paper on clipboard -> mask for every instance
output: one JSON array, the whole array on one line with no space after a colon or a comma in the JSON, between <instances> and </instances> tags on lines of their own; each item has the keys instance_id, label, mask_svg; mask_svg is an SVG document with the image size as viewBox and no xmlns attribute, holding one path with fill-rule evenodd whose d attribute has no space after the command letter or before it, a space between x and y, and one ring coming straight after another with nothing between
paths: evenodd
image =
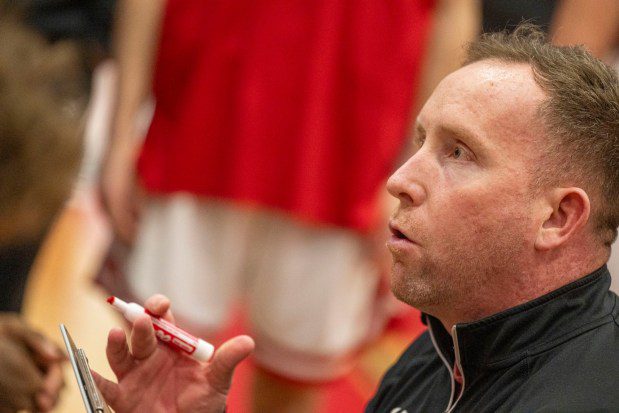
<instances>
[{"instance_id":1,"label":"paper on clipboard","mask_svg":"<svg viewBox=\"0 0 619 413\"><path fill-rule=\"evenodd\" d=\"M77 348L64 324L60 324L60 329L78 385L87 413L111 413L95 383L89 368L88 361L84 351Z\"/></svg>"}]
</instances>

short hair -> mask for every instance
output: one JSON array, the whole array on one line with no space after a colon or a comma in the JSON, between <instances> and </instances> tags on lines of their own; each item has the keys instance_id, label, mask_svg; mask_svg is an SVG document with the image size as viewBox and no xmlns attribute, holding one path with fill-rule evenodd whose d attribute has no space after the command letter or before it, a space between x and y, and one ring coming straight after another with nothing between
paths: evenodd
<instances>
[{"instance_id":1,"label":"short hair","mask_svg":"<svg viewBox=\"0 0 619 413\"><path fill-rule=\"evenodd\" d=\"M511 33L503 32L485 34L469 45L464 65L484 60L496 60L508 63L525 63L531 66L535 80L548 97L540 106L539 113L549 137L542 161L534 172L537 187L550 184L582 185L584 190L592 196L592 222L596 233L604 244L608 246L616 239L619 222L619 83L616 71L588 53L582 46L556 46L548 43L546 36L538 27L524 22Z\"/></svg>"}]
</instances>

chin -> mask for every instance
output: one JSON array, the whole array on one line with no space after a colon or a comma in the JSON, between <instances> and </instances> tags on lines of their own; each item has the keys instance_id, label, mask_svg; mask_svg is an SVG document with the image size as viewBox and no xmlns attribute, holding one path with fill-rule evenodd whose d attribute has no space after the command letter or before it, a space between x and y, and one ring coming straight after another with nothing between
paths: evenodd
<instances>
[{"instance_id":1,"label":"chin","mask_svg":"<svg viewBox=\"0 0 619 413\"><path fill-rule=\"evenodd\" d=\"M423 312L430 312L437 306L440 301L436 296L429 291L420 289L416 291L414 288L394 288L392 285L392 291L395 297L400 301Z\"/></svg>"},{"instance_id":2,"label":"chin","mask_svg":"<svg viewBox=\"0 0 619 413\"><path fill-rule=\"evenodd\" d=\"M433 289L428 285L419 279L418 275L403 270L403 268L396 268L395 263L391 275L391 291L397 299L411 306L422 310L434 300L431 299L434 294Z\"/></svg>"}]
</instances>

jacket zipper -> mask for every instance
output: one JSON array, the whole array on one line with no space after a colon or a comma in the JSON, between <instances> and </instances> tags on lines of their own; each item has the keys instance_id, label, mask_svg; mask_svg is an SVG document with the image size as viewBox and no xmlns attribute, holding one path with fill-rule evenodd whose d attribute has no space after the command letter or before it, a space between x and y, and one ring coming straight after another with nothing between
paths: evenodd
<instances>
[{"instance_id":1,"label":"jacket zipper","mask_svg":"<svg viewBox=\"0 0 619 413\"><path fill-rule=\"evenodd\" d=\"M453 399L453 394L450 400L451 407L448 406L446 413L449 413L453 411L460 400L463 394L465 387L466 381L465 374L462 367L460 358L459 345L457 334L457 328L455 324L452 328L452 336L454 345L455 361L458 368L462 377L462 384L460 388L459 394L451 406L451 402ZM452 374L452 390L455 386L455 380Z\"/></svg>"},{"instance_id":2,"label":"jacket zipper","mask_svg":"<svg viewBox=\"0 0 619 413\"><path fill-rule=\"evenodd\" d=\"M441 360L447 368L450 376L451 388L451 392L449 400L445 412L448 412L451 406L455 391L455 386L454 373L452 369L452 366L448 363L446 358L438 346L434 335L431 323L428 323L428 331L429 331L432 343Z\"/></svg>"}]
</instances>

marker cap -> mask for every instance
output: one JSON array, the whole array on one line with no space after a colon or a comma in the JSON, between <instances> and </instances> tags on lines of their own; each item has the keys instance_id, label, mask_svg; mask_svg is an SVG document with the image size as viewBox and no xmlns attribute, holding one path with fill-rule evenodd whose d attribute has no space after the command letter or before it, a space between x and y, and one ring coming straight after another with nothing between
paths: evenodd
<instances>
[{"instance_id":1,"label":"marker cap","mask_svg":"<svg viewBox=\"0 0 619 413\"><path fill-rule=\"evenodd\" d=\"M214 352L214 346L207 342L199 338L196 349L192 356L201 361L206 361L210 360Z\"/></svg>"}]
</instances>

